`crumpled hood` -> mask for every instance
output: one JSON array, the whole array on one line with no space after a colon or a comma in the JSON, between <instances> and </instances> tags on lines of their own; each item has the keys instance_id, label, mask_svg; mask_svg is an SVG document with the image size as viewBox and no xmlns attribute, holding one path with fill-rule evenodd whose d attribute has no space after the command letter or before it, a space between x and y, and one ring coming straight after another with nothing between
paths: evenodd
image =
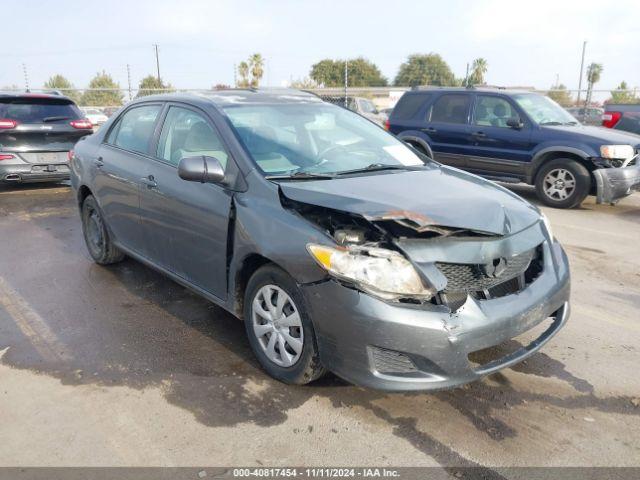
<instances>
[{"instance_id":1,"label":"crumpled hood","mask_svg":"<svg viewBox=\"0 0 640 480\"><path fill-rule=\"evenodd\" d=\"M458 170L442 166L434 166L419 170L383 173L316 181L283 181L278 184L285 197L296 201L360 215L369 220L406 219L412 224L419 226L431 225L472 230L500 235L519 232L540 220L540 215L536 208L510 191L490 182Z\"/></svg>"}]
</instances>

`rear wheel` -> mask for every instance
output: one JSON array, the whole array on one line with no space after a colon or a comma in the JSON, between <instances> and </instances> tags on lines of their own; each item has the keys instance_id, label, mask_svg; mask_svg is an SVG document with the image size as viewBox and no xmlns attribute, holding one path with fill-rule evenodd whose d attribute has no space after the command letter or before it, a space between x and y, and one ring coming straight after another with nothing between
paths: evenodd
<instances>
[{"instance_id":1,"label":"rear wheel","mask_svg":"<svg viewBox=\"0 0 640 480\"><path fill-rule=\"evenodd\" d=\"M112 264L122 261L125 255L113 244L101 212L94 197L90 195L84 199L81 210L82 228L85 241L88 251L95 262L102 265Z\"/></svg>"},{"instance_id":2,"label":"rear wheel","mask_svg":"<svg viewBox=\"0 0 640 480\"><path fill-rule=\"evenodd\" d=\"M266 265L257 270L248 282L244 303L244 322L250 345L260 364L267 373L276 379L289 384L304 384L314 381L326 372L320 363L314 329L305 308L302 295L295 281L283 270L273 265Z\"/></svg>"},{"instance_id":3,"label":"rear wheel","mask_svg":"<svg viewBox=\"0 0 640 480\"><path fill-rule=\"evenodd\" d=\"M538 198L546 205L557 208L574 208L579 206L589 193L591 185L591 180L589 172L586 168L575 160L559 158L551 161L544 165L537 174L535 186Z\"/></svg>"}]
</instances>

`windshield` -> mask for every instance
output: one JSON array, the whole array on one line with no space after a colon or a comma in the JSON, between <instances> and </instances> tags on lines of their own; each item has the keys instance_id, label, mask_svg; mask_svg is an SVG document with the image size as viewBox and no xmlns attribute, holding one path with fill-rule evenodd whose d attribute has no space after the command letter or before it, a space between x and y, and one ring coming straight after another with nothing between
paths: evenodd
<instances>
[{"instance_id":1,"label":"windshield","mask_svg":"<svg viewBox=\"0 0 640 480\"><path fill-rule=\"evenodd\" d=\"M520 107L523 108L532 120L540 125L578 125L576 119L559 105L548 97L536 94L518 94L513 97Z\"/></svg>"},{"instance_id":2,"label":"windshield","mask_svg":"<svg viewBox=\"0 0 640 480\"><path fill-rule=\"evenodd\" d=\"M424 165L423 161L406 145L374 124L358 115L339 107L322 103L308 104L299 103L282 105L237 105L225 107L224 110L248 152L259 167L266 175L337 174L343 172L376 168L401 168Z\"/></svg>"}]
</instances>

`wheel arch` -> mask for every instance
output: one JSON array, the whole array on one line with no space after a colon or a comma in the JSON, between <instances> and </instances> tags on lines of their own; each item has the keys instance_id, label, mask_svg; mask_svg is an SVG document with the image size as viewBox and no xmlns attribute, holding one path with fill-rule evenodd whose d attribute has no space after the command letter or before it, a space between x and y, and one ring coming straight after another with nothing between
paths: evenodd
<instances>
[{"instance_id":1,"label":"wheel arch","mask_svg":"<svg viewBox=\"0 0 640 480\"><path fill-rule=\"evenodd\" d=\"M433 159L433 152L427 141L420 137L413 135L401 135L397 138L410 145L415 147L419 147L423 149L429 157Z\"/></svg>"},{"instance_id":2,"label":"wheel arch","mask_svg":"<svg viewBox=\"0 0 640 480\"><path fill-rule=\"evenodd\" d=\"M528 180L528 183L535 184L538 175L544 165L550 161L560 158L565 158L574 160L583 165L591 173L594 169L594 165L590 160L590 156L584 151L580 149L571 147L549 147L542 150L535 155L532 161L532 166Z\"/></svg>"},{"instance_id":3,"label":"wheel arch","mask_svg":"<svg viewBox=\"0 0 640 480\"><path fill-rule=\"evenodd\" d=\"M244 303L244 298L247 286L250 279L257 270L262 267L269 264L282 268L282 267L272 260L261 254L253 252L247 255L238 262L232 278L233 283L231 287L233 294L233 312L238 318L243 319Z\"/></svg>"},{"instance_id":4,"label":"wheel arch","mask_svg":"<svg viewBox=\"0 0 640 480\"><path fill-rule=\"evenodd\" d=\"M93 195L93 194L89 187L85 185L82 185L78 188L77 193L77 198L78 206L81 208L84 201L89 195Z\"/></svg>"}]
</instances>

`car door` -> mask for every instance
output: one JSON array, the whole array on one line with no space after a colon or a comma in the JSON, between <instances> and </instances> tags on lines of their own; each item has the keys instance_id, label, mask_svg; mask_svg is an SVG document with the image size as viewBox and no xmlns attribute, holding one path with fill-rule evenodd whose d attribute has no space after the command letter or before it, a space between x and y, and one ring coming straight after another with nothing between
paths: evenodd
<instances>
[{"instance_id":1,"label":"car door","mask_svg":"<svg viewBox=\"0 0 640 480\"><path fill-rule=\"evenodd\" d=\"M526 165L531 161L531 125L512 102L506 96L478 93L476 97L473 111L471 133L474 153L468 157L468 169L476 173L491 175L524 177ZM511 127L507 124L510 119L520 119L520 127Z\"/></svg>"},{"instance_id":2,"label":"car door","mask_svg":"<svg viewBox=\"0 0 640 480\"><path fill-rule=\"evenodd\" d=\"M156 264L168 270L200 288L222 299L226 298L226 275L227 237L232 195L224 186L185 181L178 177L177 167L181 158L206 155L217 158L225 169L230 159L219 134L207 115L200 110L181 104L169 104L159 135L154 160L147 162L140 198L141 218L144 242L147 247L147 256Z\"/></svg>"},{"instance_id":3,"label":"car door","mask_svg":"<svg viewBox=\"0 0 640 480\"><path fill-rule=\"evenodd\" d=\"M467 168L467 158L472 152L472 145L470 133L469 118L472 98L472 94L465 92L459 93L446 93L439 96L435 101L427 113L427 123L421 130L428 136L430 146L436 160L445 164L461 168Z\"/></svg>"},{"instance_id":4,"label":"car door","mask_svg":"<svg viewBox=\"0 0 640 480\"><path fill-rule=\"evenodd\" d=\"M146 164L149 160L149 150L155 127L162 107L159 103L136 105L125 111L114 124L108 133L102 145L96 150L95 163L94 192L110 229L117 242L127 248L139 253L143 252L139 212L139 192L140 180L146 172Z\"/></svg>"}]
</instances>

